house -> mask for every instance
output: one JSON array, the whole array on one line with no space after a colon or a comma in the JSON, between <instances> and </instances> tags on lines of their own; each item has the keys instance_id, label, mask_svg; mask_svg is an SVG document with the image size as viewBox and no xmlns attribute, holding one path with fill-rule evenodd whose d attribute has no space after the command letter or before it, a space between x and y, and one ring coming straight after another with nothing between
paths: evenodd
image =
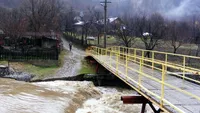
<instances>
[{"instance_id":1,"label":"house","mask_svg":"<svg viewBox=\"0 0 200 113\"><path fill-rule=\"evenodd\" d=\"M24 45L32 45L37 46L43 48L59 48L60 46L61 41L59 35L54 33L55 32L26 32L26 34L25 32L21 38L20 42Z\"/></svg>"},{"instance_id":2,"label":"house","mask_svg":"<svg viewBox=\"0 0 200 113\"><path fill-rule=\"evenodd\" d=\"M107 33L109 34L112 34L117 27L123 25L123 21L118 17L110 17L112 18L108 18L107 21L107 31L108 29ZM104 20L103 19L98 21L97 20L96 24L104 26Z\"/></svg>"},{"instance_id":3,"label":"house","mask_svg":"<svg viewBox=\"0 0 200 113\"><path fill-rule=\"evenodd\" d=\"M118 17L112 17L107 19L107 23L108 27L110 25L122 24L123 23L121 19ZM95 23L99 24L104 25L104 19L100 20L99 20Z\"/></svg>"},{"instance_id":4,"label":"house","mask_svg":"<svg viewBox=\"0 0 200 113\"><path fill-rule=\"evenodd\" d=\"M75 23L74 24L76 31L76 32L81 33L82 29L82 28L85 24L85 22L83 21L79 21L81 20L78 21Z\"/></svg>"},{"instance_id":5,"label":"house","mask_svg":"<svg viewBox=\"0 0 200 113\"><path fill-rule=\"evenodd\" d=\"M113 24L117 25L115 24L122 24L123 23L121 19L119 17L115 17L113 18L108 18L108 23L113 25Z\"/></svg>"}]
</instances>

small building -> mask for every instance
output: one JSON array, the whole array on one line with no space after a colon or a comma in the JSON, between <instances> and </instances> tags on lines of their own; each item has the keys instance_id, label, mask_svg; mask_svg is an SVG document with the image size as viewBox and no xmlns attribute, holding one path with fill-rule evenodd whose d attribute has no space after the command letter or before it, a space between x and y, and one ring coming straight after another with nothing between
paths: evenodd
<instances>
[{"instance_id":1,"label":"small building","mask_svg":"<svg viewBox=\"0 0 200 113\"><path fill-rule=\"evenodd\" d=\"M74 24L76 32L81 33L82 29L82 28L85 24L85 22L81 21L79 21L75 23Z\"/></svg>"},{"instance_id":2,"label":"small building","mask_svg":"<svg viewBox=\"0 0 200 113\"><path fill-rule=\"evenodd\" d=\"M108 26L112 25L121 24L123 23L121 19L118 17L110 17L112 18L107 18L107 24ZM102 19L103 20L98 20L96 23L104 25L104 20Z\"/></svg>"},{"instance_id":3,"label":"small building","mask_svg":"<svg viewBox=\"0 0 200 113\"><path fill-rule=\"evenodd\" d=\"M110 17L112 18L108 18L107 21L107 31L108 29L107 33L109 34L112 34L116 28L122 25L123 25L123 21L118 17ZM104 20L103 19L98 21L97 20L96 24L104 26Z\"/></svg>"},{"instance_id":4,"label":"small building","mask_svg":"<svg viewBox=\"0 0 200 113\"><path fill-rule=\"evenodd\" d=\"M53 33L55 32L40 32L42 33L38 32L26 32L21 38L21 43L25 44L26 45L32 45L30 44L41 47L42 48L58 48L60 44L61 40L60 41L60 37L58 37L58 34Z\"/></svg>"}]
</instances>

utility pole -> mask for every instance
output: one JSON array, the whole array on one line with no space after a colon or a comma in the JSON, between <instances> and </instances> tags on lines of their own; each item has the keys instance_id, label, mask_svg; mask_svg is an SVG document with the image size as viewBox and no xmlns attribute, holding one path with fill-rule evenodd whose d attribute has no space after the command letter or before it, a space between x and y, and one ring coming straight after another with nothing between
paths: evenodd
<instances>
[{"instance_id":1,"label":"utility pole","mask_svg":"<svg viewBox=\"0 0 200 113\"><path fill-rule=\"evenodd\" d=\"M104 48L106 48L106 38L107 32L106 34L107 28L107 4L110 3L112 3L106 0L103 2L99 2L102 4L104 4Z\"/></svg>"}]
</instances>

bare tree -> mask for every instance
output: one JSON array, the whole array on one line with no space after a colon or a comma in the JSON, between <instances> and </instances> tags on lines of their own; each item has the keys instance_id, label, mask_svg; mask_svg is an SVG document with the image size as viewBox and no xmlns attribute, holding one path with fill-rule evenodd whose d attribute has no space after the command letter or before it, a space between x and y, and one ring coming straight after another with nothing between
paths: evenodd
<instances>
[{"instance_id":1,"label":"bare tree","mask_svg":"<svg viewBox=\"0 0 200 113\"><path fill-rule=\"evenodd\" d=\"M98 45L100 44L100 36L103 31L104 26L102 22L100 21L103 20L103 13L99 10L94 10L95 22L95 26L97 30L97 33Z\"/></svg>"},{"instance_id":2,"label":"bare tree","mask_svg":"<svg viewBox=\"0 0 200 113\"><path fill-rule=\"evenodd\" d=\"M21 10L26 16L28 18L29 22L30 31L39 32L54 30L60 30L60 22L59 24L60 18L60 13L62 6L59 0L24 0L21 7L22 7Z\"/></svg>"},{"instance_id":3,"label":"bare tree","mask_svg":"<svg viewBox=\"0 0 200 113\"><path fill-rule=\"evenodd\" d=\"M69 11L66 13L66 18L65 16L66 21L65 26L65 31L70 32L71 32L71 36L75 31L74 25L75 21L75 14L76 16L74 9L71 7Z\"/></svg>"},{"instance_id":4,"label":"bare tree","mask_svg":"<svg viewBox=\"0 0 200 113\"><path fill-rule=\"evenodd\" d=\"M87 39L88 35L91 31L91 27L93 26L95 17L94 17L93 13L94 7L88 7L88 9L87 10L81 18L81 20L82 20L84 24L82 26L82 44L84 44L84 40L85 40L85 44L87 44Z\"/></svg>"},{"instance_id":5,"label":"bare tree","mask_svg":"<svg viewBox=\"0 0 200 113\"><path fill-rule=\"evenodd\" d=\"M13 9L11 10L3 10L5 11L1 12L0 16L2 14L4 14L1 18L1 23L0 21L1 28L5 33L5 34L11 38L16 39L18 38L26 31L28 23L25 17L20 13L19 9Z\"/></svg>"},{"instance_id":6,"label":"bare tree","mask_svg":"<svg viewBox=\"0 0 200 113\"><path fill-rule=\"evenodd\" d=\"M190 28L187 22L179 22L173 21L169 23L168 28L167 40L171 43L170 44L173 48L173 53L176 53L178 49L182 46L182 44L187 42L190 41L191 41L191 37Z\"/></svg>"},{"instance_id":7,"label":"bare tree","mask_svg":"<svg viewBox=\"0 0 200 113\"><path fill-rule=\"evenodd\" d=\"M192 34L194 39L194 43L197 45L196 56L199 56L200 46L200 19L195 16L194 16L192 20Z\"/></svg>"},{"instance_id":8,"label":"bare tree","mask_svg":"<svg viewBox=\"0 0 200 113\"><path fill-rule=\"evenodd\" d=\"M134 27L134 23L133 18L132 18L127 15L125 15L121 18L123 19L123 23L117 24L115 24L115 32L118 38L121 39L121 40L126 47L130 47L132 46L131 44L134 39L134 29L135 31Z\"/></svg>"},{"instance_id":9,"label":"bare tree","mask_svg":"<svg viewBox=\"0 0 200 113\"><path fill-rule=\"evenodd\" d=\"M139 37L141 37L141 39L145 46L146 50L153 50L158 43L159 40L164 38L166 34L166 27L164 19L160 14L156 13L154 14L152 14L149 19L148 19L145 15L141 17L137 17L136 23L137 29L138 34L139 32ZM149 52L147 52L146 56L150 57L150 56Z\"/></svg>"}]
</instances>

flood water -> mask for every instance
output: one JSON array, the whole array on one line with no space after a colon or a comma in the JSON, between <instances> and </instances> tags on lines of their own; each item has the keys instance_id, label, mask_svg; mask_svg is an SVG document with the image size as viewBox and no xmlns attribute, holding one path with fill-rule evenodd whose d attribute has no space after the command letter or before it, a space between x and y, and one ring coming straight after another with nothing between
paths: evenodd
<instances>
[{"instance_id":1,"label":"flood water","mask_svg":"<svg viewBox=\"0 0 200 113\"><path fill-rule=\"evenodd\" d=\"M31 83L21 82L9 79L0 79L0 99L1 97L0 106L0 113L131 113L139 113L141 105L125 105L120 101L120 97L124 95L137 94L132 90L123 89L119 88L115 88L95 87L92 82L87 82L59 81L47 82Z\"/></svg>"},{"instance_id":2,"label":"flood water","mask_svg":"<svg viewBox=\"0 0 200 113\"><path fill-rule=\"evenodd\" d=\"M31 83L21 82L13 80L5 79L0 79L0 99L1 97L0 106L0 112L3 113L72 113L76 111L82 104L87 98L100 96L100 93L96 90L94 88L93 84L89 82L73 82L57 81L51 82Z\"/></svg>"},{"instance_id":3,"label":"flood water","mask_svg":"<svg viewBox=\"0 0 200 113\"><path fill-rule=\"evenodd\" d=\"M133 95L137 93L132 90L118 88L102 87L95 87L92 82L64 81L41 82L35 83L31 83L0 78L0 113L139 113L141 109L141 105L124 105L121 100L121 96L126 95ZM65 61L63 67L58 71L54 77L58 78L59 77L66 77L76 75L81 65L81 61L85 52L77 48L73 47L71 52L65 57ZM67 51L68 45L67 41L63 40L64 47ZM16 77L16 75L9 75L12 77ZM22 75L17 75L18 78Z\"/></svg>"}]
</instances>

